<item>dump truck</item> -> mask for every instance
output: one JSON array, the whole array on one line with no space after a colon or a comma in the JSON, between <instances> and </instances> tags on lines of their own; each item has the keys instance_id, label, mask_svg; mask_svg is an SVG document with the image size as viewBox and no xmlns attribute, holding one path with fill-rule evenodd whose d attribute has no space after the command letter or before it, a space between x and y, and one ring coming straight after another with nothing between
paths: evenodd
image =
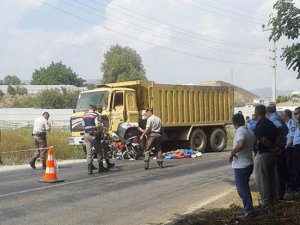
<instances>
[{"instance_id":1,"label":"dump truck","mask_svg":"<svg viewBox=\"0 0 300 225\"><path fill-rule=\"evenodd\" d=\"M221 151L226 148L227 140L226 125L231 123L232 116L234 111L234 92L232 87L224 86L177 85L165 84L157 84L152 81L140 81L142 80L106 84L98 86L96 89L80 92L78 99L77 106L70 118L71 137L69 139L69 145L84 146L83 137L84 131L82 121L82 117L84 113L88 108L90 104L95 104L102 107L101 120L107 130L109 135L115 133L122 139L127 139L132 136L139 136L146 125L146 120L145 113L147 108L153 108L154 114L162 119L164 140L173 142L180 141L188 141L190 149L203 152L209 149L213 151Z\"/></svg>"}]
</instances>

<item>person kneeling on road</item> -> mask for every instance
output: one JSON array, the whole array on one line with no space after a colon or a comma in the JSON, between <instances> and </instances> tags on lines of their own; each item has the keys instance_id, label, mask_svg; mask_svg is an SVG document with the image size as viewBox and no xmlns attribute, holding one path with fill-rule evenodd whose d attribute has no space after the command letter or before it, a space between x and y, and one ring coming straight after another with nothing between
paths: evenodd
<instances>
[{"instance_id":1,"label":"person kneeling on road","mask_svg":"<svg viewBox=\"0 0 300 225\"><path fill-rule=\"evenodd\" d=\"M104 134L103 132L103 128L100 123L99 120L99 114L95 112L96 106L92 104L91 104L89 108L89 111L84 114L83 119L84 127L85 131L84 138L85 143L87 152L88 174L90 175L94 173L92 169L94 155L95 153L96 152L99 165L98 172L102 172L109 171L107 170L115 164L113 164L107 163L108 168L103 167L103 157L104 155L101 141ZM95 148L95 152L94 151Z\"/></svg>"},{"instance_id":2,"label":"person kneeling on road","mask_svg":"<svg viewBox=\"0 0 300 225\"><path fill-rule=\"evenodd\" d=\"M250 177L253 172L253 159L252 152L254 148L255 141L255 137L253 133L245 126L245 121L243 115L239 114L235 114L232 119L234 127L235 127L236 131L233 141L233 149L230 154L229 161L232 162L232 168L234 169L235 181L237 190L239 195L243 201L244 209L238 216L239 218L243 218L247 217L253 213L253 205L251 193L249 185L249 181Z\"/></svg>"}]
</instances>

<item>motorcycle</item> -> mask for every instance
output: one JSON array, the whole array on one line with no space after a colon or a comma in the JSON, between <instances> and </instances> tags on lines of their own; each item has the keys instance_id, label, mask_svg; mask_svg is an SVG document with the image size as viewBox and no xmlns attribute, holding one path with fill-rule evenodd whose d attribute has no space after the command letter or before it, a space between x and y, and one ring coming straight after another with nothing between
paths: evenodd
<instances>
[{"instance_id":1,"label":"motorcycle","mask_svg":"<svg viewBox=\"0 0 300 225\"><path fill-rule=\"evenodd\" d=\"M134 136L122 141L115 133L113 133L112 138L112 142L110 146L109 156L115 159L123 160L124 159L133 160L140 159L143 155L143 150L139 142L138 136Z\"/></svg>"}]
</instances>

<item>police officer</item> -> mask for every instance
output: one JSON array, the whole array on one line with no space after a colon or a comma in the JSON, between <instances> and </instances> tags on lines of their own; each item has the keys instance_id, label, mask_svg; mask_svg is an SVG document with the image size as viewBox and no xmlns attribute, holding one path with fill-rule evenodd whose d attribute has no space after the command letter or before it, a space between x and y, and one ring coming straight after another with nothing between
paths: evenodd
<instances>
[{"instance_id":1,"label":"police officer","mask_svg":"<svg viewBox=\"0 0 300 225\"><path fill-rule=\"evenodd\" d=\"M89 175L93 174L92 166L93 164L93 160L95 153L99 153L101 150L101 139L103 135L103 129L99 121L99 114L95 112L96 108L96 106L92 104L90 104L88 112L85 113L83 117L84 129L85 130L84 139L86 147L87 154L88 172ZM98 172L104 172L108 170L108 169L103 166L103 161L102 154L97 154L97 157L99 165ZM94 153L93 148L93 146L95 151Z\"/></svg>"},{"instance_id":2,"label":"police officer","mask_svg":"<svg viewBox=\"0 0 300 225\"><path fill-rule=\"evenodd\" d=\"M294 145L293 154L293 188L296 192L296 196L299 197L300 197L300 107L299 107L295 109L294 114L295 118L297 122L297 127L294 134L293 145Z\"/></svg>"},{"instance_id":3,"label":"police officer","mask_svg":"<svg viewBox=\"0 0 300 225\"><path fill-rule=\"evenodd\" d=\"M154 115L152 110L154 109L150 108L146 110L146 116L148 117L147 121L146 128L143 132L139 140L143 140L144 136L148 133L148 138L147 140L145 152L144 151L145 157L144 159L145 163L145 169L147 170L149 167L150 154L153 147L155 148L156 155L157 159L157 163L158 163L160 168L163 168L162 149L161 145L162 141L162 126L161 119Z\"/></svg>"},{"instance_id":4,"label":"police officer","mask_svg":"<svg viewBox=\"0 0 300 225\"><path fill-rule=\"evenodd\" d=\"M51 123L48 121L50 116L48 112L44 112L41 117L36 118L34 122L34 126L32 135L34 140L35 149L36 149L32 159L30 160L29 164L31 168L36 169L35 162L40 155L42 163L42 168L46 170L46 164L47 146L46 131L50 131L51 129Z\"/></svg>"},{"instance_id":5,"label":"police officer","mask_svg":"<svg viewBox=\"0 0 300 225\"><path fill-rule=\"evenodd\" d=\"M115 166L115 163L111 163L108 156L109 148L109 143L107 143L103 140L100 142L102 142L100 152L97 154L100 154L102 159L104 159L105 160L107 165L107 169L109 169ZM100 122L104 132L103 138L104 138L107 127L108 129L107 124L102 123L105 121L102 121L101 116L103 109L102 111L102 106L98 106L96 112L98 114L99 118L99 122Z\"/></svg>"},{"instance_id":6,"label":"police officer","mask_svg":"<svg viewBox=\"0 0 300 225\"><path fill-rule=\"evenodd\" d=\"M297 126L297 122L293 119L292 118L292 111L288 109L287 109L285 110L284 111L282 117L285 122L286 122L288 129L287 139L285 148L286 166L286 180L287 194L291 195L292 193L292 173L293 149L293 142L294 136Z\"/></svg>"}]
</instances>

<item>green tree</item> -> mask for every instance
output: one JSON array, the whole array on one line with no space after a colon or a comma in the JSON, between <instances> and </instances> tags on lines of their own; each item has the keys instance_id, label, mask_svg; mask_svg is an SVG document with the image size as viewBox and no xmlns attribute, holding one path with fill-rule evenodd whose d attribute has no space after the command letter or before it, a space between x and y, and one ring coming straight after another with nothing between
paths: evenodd
<instances>
[{"instance_id":1,"label":"green tree","mask_svg":"<svg viewBox=\"0 0 300 225\"><path fill-rule=\"evenodd\" d=\"M8 76L4 77L3 84L6 85L20 85L21 83L21 81L17 76L13 75L6 75Z\"/></svg>"},{"instance_id":2,"label":"green tree","mask_svg":"<svg viewBox=\"0 0 300 225\"><path fill-rule=\"evenodd\" d=\"M10 95L14 95L12 96L16 95L16 90L13 86L9 85L7 88L7 93Z\"/></svg>"},{"instance_id":3,"label":"green tree","mask_svg":"<svg viewBox=\"0 0 300 225\"><path fill-rule=\"evenodd\" d=\"M287 102L291 99L287 96L278 96L276 99L276 103L282 103Z\"/></svg>"},{"instance_id":4,"label":"green tree","mask_svg":"<svg viewBox=\"0 0 300 225\"><path fill-rule=\"evenodd\" d=\"M47 68L42 67L39 69L35 70L32 76L31 84L36 85L69 85L82 86L85 81L81 78L69 67L69 68L61 62L56 63L52 62Z\"/></svg>"},{"instance_id":5,"label":"green tree","mask_svg":"<svg viewBox=\"0 0 300 225\"><path fill-rule=\"evenodd\" d=\"M54 108L58 109L65 108L65 101L64 96L60 91L59 89L52 89L48 90L45 90L38 95L38 104L40 108Z\"/></svg>"},{"instance_id":6,"label":"green tree","mask_svg":"<svg viewBox=\"0 0 300 225\"><path fill-rule=\"evenodd\" d=\"M284 48L283 47L283 52L281 56L281 60L285 59L286 65L288 69L292 69L298 73L297 79L300 79L300 45L299 41L300 33L300 9L295 6L293 0L277 0L273 7L277 11L275 15L271 17L268 24L272 30L269 40L273 40L277 41L284 36L290 40L295 40L298 42Z\"/></svg>"},{"instance_id":7,"label":"green tree","mask_svg":"<svg viewBox=\"0 0 300 225\"><path fill-rule=\"evenodd\" d=\"M119 45L115 45L110 47L109 51L104 54L104 61L101 66L101 71L103 72L102 83L106 83L126 81L139 80L143 80L147 79L146 77L145 70L143 65L141 56L133 49L128 47L122 47Z\"/></svg>"}]
</instances>

